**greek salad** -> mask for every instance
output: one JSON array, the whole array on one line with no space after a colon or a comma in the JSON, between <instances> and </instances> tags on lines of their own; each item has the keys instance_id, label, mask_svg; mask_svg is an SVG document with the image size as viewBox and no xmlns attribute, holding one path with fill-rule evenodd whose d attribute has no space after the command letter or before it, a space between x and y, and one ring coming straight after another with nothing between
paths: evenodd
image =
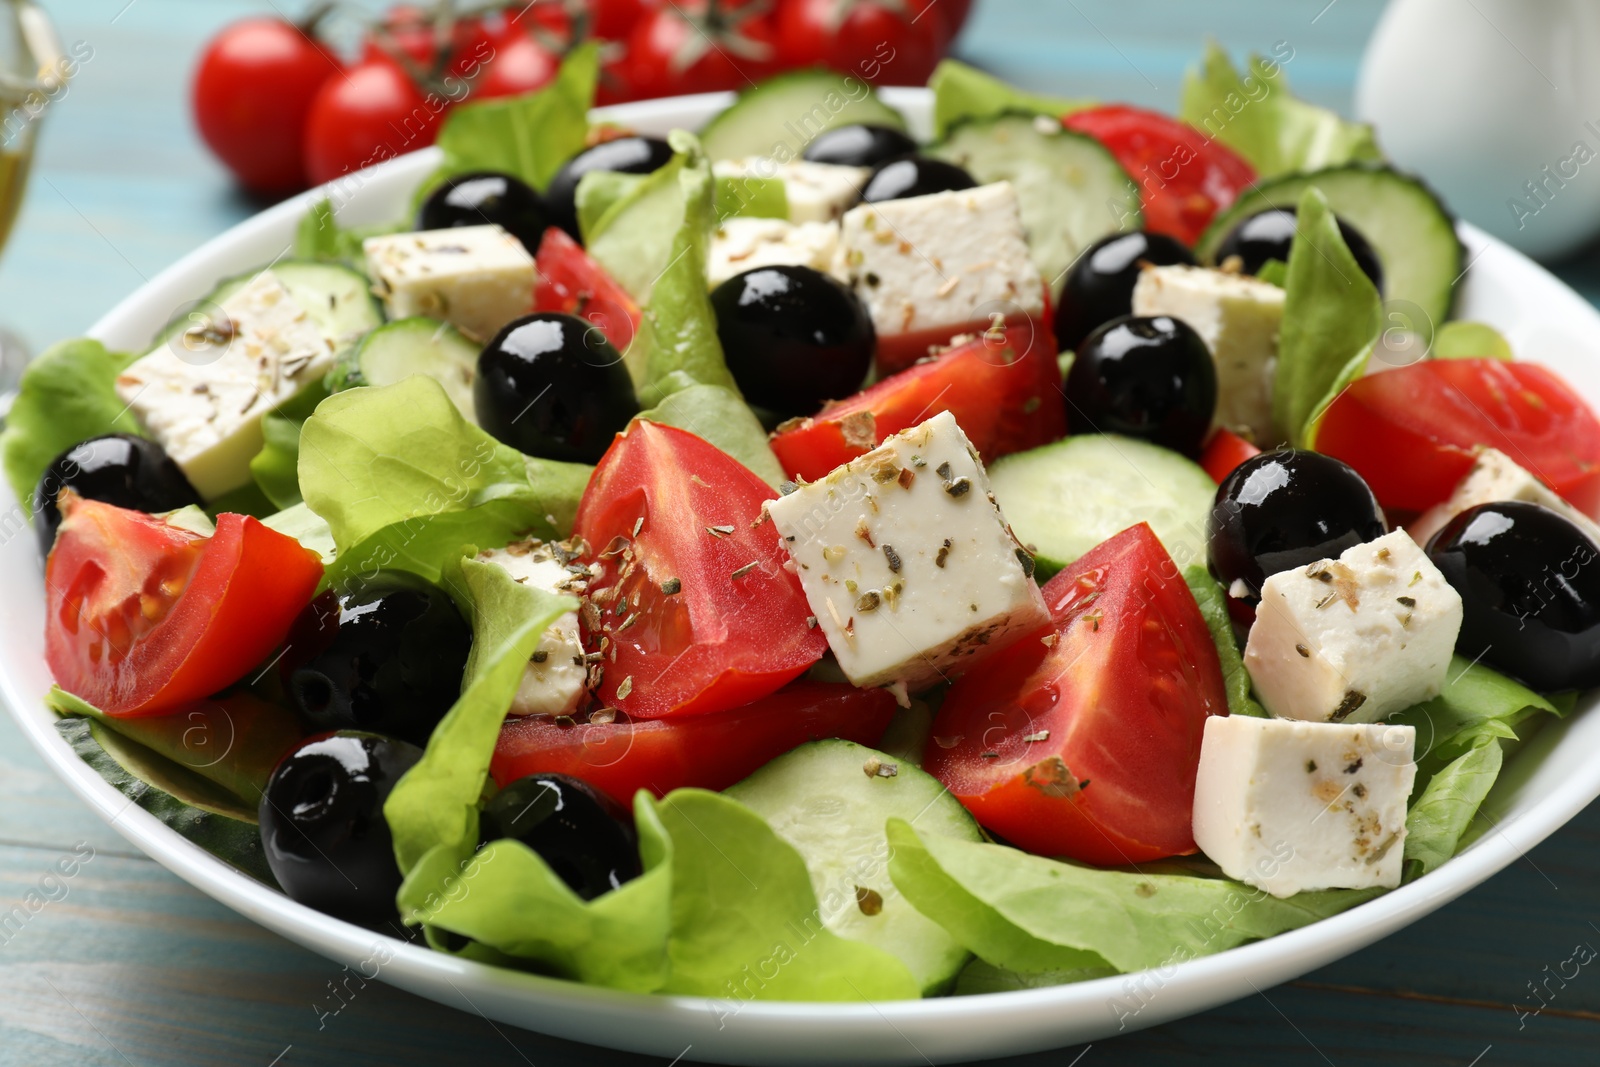
<instances>
[{"instance_id":1,"label":"greek salad","mask_svg":"<svg viewBox=\"0 0 1600 1067\"><path fill-rule=\"evenodd\" d=\"M138 352L67 340L30 366L0 440L11 488L34 508L47 595L46 648L60 733L105 778L178 832L302 904L451 954L624 990L746 999L869 1000L1021 989L1161 966L1298 928L1428 874L1482 832L1475 817L1509 752L1600 678L1600 420L1571 387L1483 325L1449 318L1465 263L1452 218L1424 183L1386 163L1371 130L1290 96L1280 63L1210 51L1187 79L1177 115L1024 93L953 61L933 75L931 140L857 79L820 71L783 75L747 90L702 128L657 138L591 118L597 56L580 47L542 91L457 108L408 216L383 226L344 226L339 182L307 211L291 254L219 285Z\"/></svg>"}]
</instances>

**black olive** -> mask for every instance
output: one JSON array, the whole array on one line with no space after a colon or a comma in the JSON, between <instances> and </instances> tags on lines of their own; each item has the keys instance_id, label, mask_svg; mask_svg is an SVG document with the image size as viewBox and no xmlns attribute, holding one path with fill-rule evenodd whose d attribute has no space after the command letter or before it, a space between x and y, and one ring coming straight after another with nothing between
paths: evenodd
<instances>
[{"instance_id":1,"label":"black olive","mask_svg":"<svg viewBox=\"0 0 1600 1067\"><path fill-rule=\"evenodd\" d=\"M472 172L447 178L430 193L419 209L416 226L418 230L434 230L492 224L497 224L517 238L531 255L536 253L547 223L545 209L537 192L516 177L498 172Z\"/></svg>"},{"instance_id":2,"label":"black olive","mask_svg":"<svg viewBox=\"0 0 1600 1067\"><path fill-rule=\"evenodd\" d=\"M83 498L155 514L202 503L201 498L170 456L153 440L126 434L110 434L82 441L57 456L45 470L35 490L33 501L34 522L42 554L48 555L61 521L57 498L62 489L71 488Z\"/></svg>"},{"instance_id":3,"label":"black olive","mask_svg":"<svg viewBox=\"0 0 1600 1067\"><path fill-rule=\"evenodd\" d=\"M814 414L826 400L847 396L858 390L871 364L876 334L866 308L850 289L831 277L805 266L776 266L749 270L724 282L710 296L727 365L750 403L787 416Z\"/></svg>"},{"instance_id":4,"label":"black olive","mask_svg":"<svg viewBox=\"0 0 1600 1067\"><path fill-rule=\"evenodd\" d=\"M674 153L667 141L658 138L641 136L628 136L599 143L582 151L563 164L550 181L544 192L544 203L549 224L561 227L575 240L581 241L575 198L578 184L584 174L598 171L617 172L643 175L654 172L671 159Z\"/></svg>"},{"instance_id":5,"label":"black olive","mask_svg":"<svg viewBox=\"0 0 1600 1067\"><path fill-rule=\"evenodd\" d=\"M630 375L621 356L596 327L569 314L538 313L515 320L502 329L480 353L474 385L474 409L481 427L498 439L527 454L562 461L595 463L639 409Z\"/></svg>"},{"instance_id":6,"label":"black olive","mask_svg":"<svg viewBox=\"0 0 1600 1067\"><path fill-rule=\"evenodd\" d=\"M1210 571L1233 596L1253 604L1259 600L1261 585L1272 574L1337 556L1347 549L1387 533L1386 519L1372 491L1354 469L1331 457L1308 451L1286 449L1257 455L1241 463L1219 485L1207 525Z\"/></svg>"},{"instance_id":7,"label":"black olive","mask_svg":"<svg viewBox=\"0 0 1600 1067\"><path fill-rule=\"evenodd\" d=\"M869 177L862 191L862 202L873 203L922 196L945 191L955 191L973 188L978 184L966 170L954 164L913 154L902 156L880 163Z\"/></svg>"},{"instance_id":8,"label":"black olive","mask_svg":"<svg viewBox=\"0 0 1600 1067\"><path fill-rule=\"evenodd\" d=\"M480 833L483 843L508 838L517 840L534 850L579 897L590 901L642 873L635 833L627 813L613 799L578 779L554 773L528 775L509 784L492 798L481 813Z\"/></svg>"},{"instance_id":9,"label":"black olive","mask_svg":"<svg viewBox=\"0 0 1600 1067\"><path fill-rule=\"evenodd\" d=\"M890 127L866 124L852 124L832 128L818 135L804 150L803 157L807 161L827 164L866 167L874 167L890 159L914 153L917 148L916 142L902 131Z\"/></svg>"},{"instance_id":10,"label":"black olive","mask_svg":"<svg viewBox=\"0 0 1600 1067\"><path fill-rule=\"evenodd\" d=\"M1215 252L1215 261L1219 266L1233 256L1240 257L1242 272L1255 275L1267 261L1275 259L1287 264L1292 243L1297 232L1297 208L1273 208L1248 217L1235 226L1222 241ZM1383 291L1383 273L1380 260L1365 236L1341 217L1337 221L1341 237L1360 267L1381 295Z\"/></svg>"},{"instance_id":11,"label":"black olive","mask_svg":"<svg viewBox=\"0 0 1600 1067\"><path fill-rule=\"evenodd\" d=\"M1082 253L1068 272L1055 314L1054 329L1060 351L1076 348L1090 332L1104 323L1132 312L1132 295L1141 272L1141 263L1157 265L1195 264L1194 257L1188 248L1171 236L1136 231L1114 234L1098 241Z\"/></svg>"},{"instance_id":12,"label":"black olive","mask_svg":"<svg viewBox=\"0 0 1600 1067\"><path fill-rule=\"evenodd\" d=\"M1125 316L1100 326L1080 344L1064 383L1069 433L1112 433L1141 438L1192 456L1197 455L1211 424L1217 397L1216 373L1211 354L1200 336L1182 320L1166 316Z\"/></svg>"},{"instance_id":13,"label":"black olive","mask_svg":"<svg viewBox=\"0 0 1600 1067\"><path fill-rule=\"evenodd\" d=\"M1495 502L1471 508L1454 517L1426 546L1430 558L1462 598L1464 615L1456 650L1515 676L1540 692L1600 686L1600 567L1600 546L1570 519L1540 505L1526 502Z\"/></svg>"},{"instance_id":14,"label":"black olive","mask_svg":"<svg viewBox=\"0 0 1600 1067\"><path fill-rule=\"evenodd\" d=\"M449 596L438 586L403 571L384 571L340 596L329 592L313 601L292 624L279 669L287 699L315 730L366 729L424 746L437 723L458 697L472 640L471 628Z\"/></svg>"},{"instance_id":15,"label":"black olive","mask_svg":"<svg viewBox=\"0 0 1600 1067\"><path fill-rule=\"evenodd\" d=\"M402 880L383 806L397 781L423 757L420 747L375 734L347 731L310 738L284 757L270 777L259 804L260 833L268 865L282 889L291 899L331 915L375 927L397 917L395 897Z\"/></svg>"}]
</instances>

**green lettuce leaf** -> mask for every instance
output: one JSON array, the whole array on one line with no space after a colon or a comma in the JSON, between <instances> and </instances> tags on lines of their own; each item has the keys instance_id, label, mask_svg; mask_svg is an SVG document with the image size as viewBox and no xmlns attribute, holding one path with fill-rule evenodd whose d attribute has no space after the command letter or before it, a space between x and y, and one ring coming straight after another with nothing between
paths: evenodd
<instances>
[{"instance_id":1,"label":"green lettuce leaf","mask_svg":"<svg viewBox=\"0 0 1600 1067\"><path fill-rule=\"evenodd\" d=\"M822 925L810 877L801 856L756 814L730 798L701 790L677 789L655 809L673 842L671 974L663 991L720 998L735 1012L734 1002L751 999L840 1001L917 998L920 989L907 968L897 958L873 946L837 937Z\"/></svg>"},{"instance_id":2,"label":"green lettuce leaf","mask_svg":"<svg viewBox=\"0 0 1600 1067\"><path fill-rule=\"evenodd\" d=\"M609 171L590 171L582 176L575 191L575 204L580 233L584 235L586 245L593 241L600 221L615 205L633 195L648 179L648 175Z\"/></svg>"},{"instance_id":3,"label":"green lettuce leaf","mask_svg":"<svg viewBox=\"0 0 1600 1067\"><path fill-rule=\"evenodd\" d=\"M1088 967L1072 970L1062 970L1028 973L1012 971L997 967L980 959L974 959L959 973L952 994L959 996L1042 988L1115 975L1121 972L1110 966Z\"/></svg>"},{"instance_id":4,"label":"green lettuce leaf","mask_svg":"<svg viewBox=\"0 0 1600 1067\"><path fill-rule=\"evenodd\" d=\"M892 882L916 908L945 928L978 957L998 968L1028 974L1110 968L1126 972L1168 965L1304 926L1375 897L1378 890L1332 890L1301 893L1283 900L1235 881L1191 875L1100 869L1026 854L1010 847L934 836L922 837L904 820L889 820Z\"/></svg>"},{"instance_id":5,"label":"green lettuce leaf","mask_svg":"<svg viewBox=\"0 0 1600 1067\"><path fill-rule=\"evenodd\" d=\"M463 861L448 843L433 847L410 872L398 895L405 921L461 935L513 958L536 961L560 975L590 984L638 992L652 992L666 983L668 972L667 944L671 925L672 843L645 793L634 800L643 874L589 902L582 901L526 844L500 839Z\"/></svg>"},{"instance_id":6,"label":"green lettuce leaf","mask_svg":"<svg viewBox=\"0 0 1600 1067\"><path fill-rule=\"evenodd\" d=\"M18 500L27 507L46 468L64 450L91 437L117 432L144 435L142 428L115 391L116 377L138 357L134 354L109 352L99 341L84 338L59 342L35 358L22 374L17 395L0 434L0 453L7 478Z\"/></svg>"},{"instance_id":7,"label":"green lettuce leaf","mask_svg":"<svg viewBox=\"0 0 1600 1067\"><path fill-rule=\"evenodd\" d=\"M1429 355L1433 358L1491 358L1511 362L1514 357L1511 346L1504 336L1492 326L1479 322L1456 320L1444 323L1436 329Z\"/></svg>"},{"instance_id":8,"label":"green lettuce leaf","mask_svg":"<svg viewBox=\"0 0 1600 1067\"><path fill-rule=\"evenodd\" d=\"M722 176L716 178L714 188L715 218L719 223L726 218L737 216L760 218L787 219L789 215L786 188L783 179L777 177L767 178L756 176Z\"/></svg>"},{"instance_id":9,"label":"green lettuce leaf","mask_svg":"<svg viewBox=\"0 0 1600 1067\"><path fill-rule=\"evenodd\" d=\"M1317 420L1342 389L1362 373L1383 327L1380 296L1342 240L1333 213L1321 191L1309 187L1299 202L1297 236L1291 247L1285 283L1285 301L1272 399L1273 417L1278 428L1296 447L1309 447Z\"/></svg>"},{"instance_id":10,"label":"green lettuce leaf","mask_svg":"<svg viewBox=\"0 0 1600 1067\"><path fill-rule=\"evenodd\" d=\"M1195 598L1216 646L1225 684L1230 714L1265 717L1267 712L1251 695L1251 682L1243 663L1227 607L1225 591L1204 566L1196 565L1185 569L1183 576Z\"/></svg>"},{"instance_id":11,"label":"green lettuce leaf","mask_svg":"<svg viewBox=\"0 0 1600 1067\"><path fill-rule=\"evenodd\" d=\"M251 474L256 484L270 501L280 510L302 503L298 474L300 431L305 421L329 393L321 382L314 382L278 407L264 415L262 420L263 448L250 462Z\"/></svg>"},{"instance_id":12,"label":"green lettuce leaf","mask_svg":"<svg viewBox=\"0 0 1600 1067\"><path fill-rule=\"evenodd\" d=\"M1446 683L1438 697L1391 716L1389 722L1416 728L1416 754L1420 777L1414 795L1420 795L1426 778L1488 738L1517 739L1522 724L1543 713L1562 714L1555 704L1519 683L1487 667L1455 655L1446 674Z\"/></svg>"},{"instance_id":13,"label":"green lettuce leaf","mask_svg":"<svg viewBox=\"0 0 1600 1067\"><path fill-rule=\"evenodd\" d=\"M460 697L435 728L422 759L396 784L384 807L401 872L409 874L431 850L442 847L452 863L468 858L477 844L479 803L488 778L488 768L505 714L512 702L527 663L546 628L563 614L578 608L577 601L516 582L502 567L463 558L459 565L475 634Z\"/></svg>"},{"instance_id":14,"label":"green lettuce leaf","mask_svg":"<svg viewBox=\"0 0 1600 1067\"><path fill-rule=\"evenodd\" d=\"M585 147L588 130L588 112L593 103L599 68L599 45L593 41L582 44L566 54L555 78L541 90L524 95L467 103L450 110L436 138L445 158L440 167L416 192L417 203L440 181L454 174L482 170L510 173L542 191L559 167Z\"/></svg>"},{"instance_id":15,"label":"green lettuce leaf","mask_svg":"<svg viewBox=\"0 0 1600 1067\"><path fill-rule=\"evenodd\" d=\"M315 202L297 226L294 244L294 259L353 265L364 270L365 258L363 243L366 238L399 232L407 228L408 223L396 223L356 227L344 227L337 222L336 211L329 200L325 198Z\"/></svg>"},{"instance_id":16,"label":"green lettuce leaf","mask_svg":"<svg viewBox=\"0 0 1600 1067\"><path fill-rule=\"evenodd\" d=\"M691 159L681 151L659 169L633 183L603 182L590 183L591 214L599 201L611 197L604 211L584 231L586 252L642 306L647 303L654 284L674 256L676 238L685 221L684 191L678 177ZM706 185L710 186L708 165Z\"/></svg>"},{"instance_id":17,"label":"green lettuce leaf","mask_svg":"<svg viewBox=\"0 0 1600 1067\"><path fill-rule=\"evenodd\" d=\"M1485 734L1478 734L1472 747L1433 775L1412 802L1406 819L1407 834L1404 846L1407 882L1428 873L1453 856L1501 770L1503 759L1502 747L1496 739Z\"/></svg>"},{"instance_id":18,"label":"green lettuce leaf","mask_svg":"<svg viewBox=\"0 0 1600 1067\"><path fill-rule=\"evenodd\" d=\"M1264 178L1291 171L1312 170L1354 161L1381 161L1383 157L1369 125L1345 120L1336 113L1294 98L1279 63L1253 55L1241 77L1224 50L1212 41L1199 68L1186 74L1178 118L1238 153Z\"/></svg>"},{"instance_id":19,"label":"green lettuce leaf","mask_svg":"<svg viewBox=\"0 0 1600 1067\"><path fill-rule=\"evenodd\" d=\"M1025 92L973 67L952 59L943 59L929 78L928 86L934 93L933 121L935 139L943 138L952 126L961 121L993 117L1003 113L1019 111L1058 118L1096 104L1090 100L1061 98Z\"/></svg>"},{"instance_id":20,"label":"green lettuce leaf","mask_svg":"<svg viewBox=\"0 0 1600 1067\"><path fill-rule=\"evenodd\" d=\"M337 552L328 523L306 505L301 503L261 519L263 524L276 531L295 538L305 547L317 553L325 566L331 564Z\"/></svg>"},{"instance_id":21,"label":"green lettuce leaf","mask_svg":"<svg viewBox=\"0 0 1600 1067\"><path fill-rule=\"evenodd\" d=\"M391 386L358 388L335 394L322 402L301 429L298 476L306 504L327 523L337 552L328 581L383 568L405 569L436 582L444 580L465 544L496 548L525 533L547 538L561 535L550 519L573 514L590 468L529 459L467 421L434 379L416 375Z\"/></svg>"},{"instance_id":22,"label":"green lettuce leaf","mask_svg":"<svg viewBox=\"0 0 1600 1067\"><path fill-rule=\"evenodd\" d=\"M721 386L694 384L668 395L656 406L641 414L640 418L686 430L700 436L730 455L771 485L777 486L786 476L768 442L768 435L754 414L738 395Z\"/></svg>"}]
</instances>

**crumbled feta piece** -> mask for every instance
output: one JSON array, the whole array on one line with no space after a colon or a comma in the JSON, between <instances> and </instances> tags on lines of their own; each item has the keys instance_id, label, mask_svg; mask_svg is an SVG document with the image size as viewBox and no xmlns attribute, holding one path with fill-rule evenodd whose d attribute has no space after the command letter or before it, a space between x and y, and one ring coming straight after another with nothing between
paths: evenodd
<instances>
[{"instance_id":1,"label":"crumbled feta piece","mask_svg":"<svg viewBox=\"0 0 1600 1067\"><path fill-rule=\"evenodd\" d=\"M534 310L535 262L522 243L496 224L371 237L364 242L367 270L391 320L421 314L448 321L475 341L486 342L506 324Z\"/></svg>"},{"instance_id":2,"label":"crumbled feta piece","mask_svg":"<svg viewBox=\"0 0 1600 1067\"><path fill-rule=\"evenodd\" d=\"M1249 634L1244 659L1259 699L1274 716L1310 721L1373 722L1439 694L1464 616L1461 597L1404 530L1398 530L1347 550L1336 560L1324 560L1269 576L1263 585L1261 601Z\"/></svg>"},{"instance_id":3,"label":"crumbled feta piece","mask_svg":"<svg viewBox=\"0 0 1600 1067\"><path fill-rule=\"evenodd\" d=\"M1282 439L1274 429L1272 417L1272 380L1285 297L1282 289L1251 277L1198 267L1177 265L1151 267L1142 271L1133 291L1132 314L1143 316L1167 315L1184 321L1200 335L1212 353L1217 373L1218 397L1214 423L1266 447Z\"/></svg>"},{"instance_id":4,"label":"crumbled feta piece","mask_svg":"<svg viewBox=\"0 0 1600 1067\"><path fill-rule=\"evenodd\" d=\"M1206 722L1195 788L1192 829L1196 843L1230 877L1284 898L1306 889L1396 887L1401 879L1408 799L1415 779L1415 727L1385 724L1313 723L1242 716L1213 716Z\"/></svg>"},{"instance_id":5,"label":"crumbled feta piece","mask_svg":"<svg viewBox=\"0 0 1600 1067\"><path fill-rule=\"evenodd\" d=\"M824 273L831 271L838 238L838 224L831 222L810 222L794 224L782 220L735 216L725 219L713 232L707 263L708 283L713 288L740 273L761 267L788 265L806 266Z\"/></svg>"},{"instance_id":6,"label":"crumbled feta piece","mask_svg":"<svg viewBox=\"0 0 1600 1067\"><path fill-rule=\"evenodd\" d=\"M333 347L321 329L270 270L263 271L221 303L218 320L182 332L133 363L116 380L117 395L164 448L199 493L208 500L250 483L249 462L262 448L261 417L328 372L334 359Z\"/></svg>"},{"instance_id":7,"label":"crumbled feta piece","mask_svg":"<svg viewBox=\"0 0 1600 1067\"><path fill-rule=\"evenodd\" d=\"M1414 539L1423 546L1457 514L1482 504L1504 501L1518 501L1539 504L1570 519L1592 539L1600 544L1600 525L1574 507L1502 452L1492 448L1483 448L1478 453L1475 464L1446 501L1425 512L1408 527Z\"/></svg>"},{"instance_id":8,"label":"crumbled feta piece","mask_svg":"<svg viewBox=\"0 0 1600 1067\"><path fill-rule=\"evenodd\" d=\"M870 168L837 165L798 160L781 163L765 157L752 157L713 163L713 173L718 177L738 179L744 177L782 179L788 204L788 221L799 223L837 220L860 200L860 192L871 172Z\"/></svg>"},{"instance_id":9,"label":"crumbled feta piece","mask_svg":"<svg viewBox=\"0 0 1600 1067\"><path fill-rule=\"evenodd\" d=\"M1015 539L994 501L981 462L951 413L944 411L813 482L765 505L798 573L812 610L844 674L859 687L901 683L912 692L925 687L1049 621L1043 598L1031 577L1032 560Z\"/></svg>"},{"instance_id":10,"label":"crumbled feta piece","mask_svg":"<svg viewBox=\"0 0 1600 1067\"><path fill-rule=\"evenodd\" d=\"M869 310L878 337L880 369L893 370L909 364L958 333L979 332L1001 320L1014 321L1043 314L1044 285L1026 242L1014 190L1008 181L978 187L858 206L843 216L835 273L850 283Z\"/></svg>"},{"instance_id":11,"label":"crumbled feta piece","mask_svg":"<svg viewBox=\"0 0 1600 1067\"><path fill-rule=\"evenodd\" d=\"M548 627L527 665L508 714L515 716L538 715L572 715L584 700L587 668L577 612L568 612ZM532 539L478 554L479 561L498 565L516 580L556 594L582 597L587 592L588 572L578 573L570 568L583 566L572 562L574 553L565 547Z\"/></svg>"}]
</instances>

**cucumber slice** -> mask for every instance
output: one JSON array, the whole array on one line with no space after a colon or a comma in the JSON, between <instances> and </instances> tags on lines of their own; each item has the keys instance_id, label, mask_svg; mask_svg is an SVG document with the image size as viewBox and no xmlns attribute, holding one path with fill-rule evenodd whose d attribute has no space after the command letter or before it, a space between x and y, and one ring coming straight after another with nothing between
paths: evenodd
<instances>
[{"instance_id":1,"label":"cucumber slice","mask_svg":"<svg viewBox=\"0 0 1600 1067\"><path fill-rule=\"evenodd\" d=\"M1213 220L1195 247L1203 262L1211 262L1220 242L1242 219L1272 207L1296 208L1304 190L1313 185L1322 191L1335 213L1357 228L1370 242L1383 267L1385 305L1392 311L1397 300L1416 304L1416 320L1409 327L1427 337L1448 318L1453 304L1456 283L1464 271L1464 248L1456 234L1455 221L1438 197L1419 179L1379 164L1348 164L1319 171L1285 175L1258 183Z\"/></svg>"},{"instance_id":2,"label":"cucumber slice","mask_svg":"<svg viewBox=\"0 0 1600 1067\"><path fill-rule=\"evenodd\" d=\"M777 75L743 91L729 107L711 120L700 133L700 140L710 159L715 161L760 156L787 159L798 158L806 145L820 133L835 126L864 123L905 129L904 117L880 100L870 88L862 95L865 82L828 71L806 70Z\"/></svg>"},{"instance_id":3,"label":"cucumber slice","mask_svg":"<svg viewBox=\"0 0 1600 1067\"><path fill-rule=\"evenodd\" d=\"M480 346L469 340L451 325L429 317L415 316L387 323L368 333L356 349L352 361L354 373L346 373L338 384L343 388L355 385L387 386L419 374L438 381L452 401L467 419L475 423L473 389Z\"/></svg>"},{"instance_id":4,"label":"cucumber slice","mask_svg":"<svg viewBox=\"0 0 1600 1067\"><path fill-rule=\"evenodd\" d=\"M1112 155L1093 137L1064 129L1052 118L1009 112L998 117L963 121L950 130L944 142L928 150L931 154L964 167L980 184L1008 180L1016 190L1023 224L1035 262L1055 297L1060 293L1067 269L1087 245L1113 232L1140 228L1143 222L1138 188Z\"/></svg>"},{"instance_id":5,"label":"cucumber slice","mask_svg":"<svg viewBox=\"0 0 1600 1067\"><path fill-rule=\"evenodd\" d=\"M363 273L341 264L286 260L270 265L270 269L294 298L318 324L337 350L347 348L384 321L380 304L370 291L370 282ZM151 349L163 344L178 332L195 324L194 315L205 315L207 310L218 306L262 271L256 270L223 279L190 310L169 322L152 341Z\"/></svg>"},{"instance_id":6,"label":"cucumber slice","mask_svg":"<svg viewBox=\"0 0 1600 1067\"><path fill-rule=\"evenodd\" d=\"M831 739L802 744L725 792L765 818L773 830L796 849L805 861L819 902L819 917L832 933L879 947L904 961L927 995L945 990L970 956L946 931L913 908L896 889L888 875L887 819L898 816L914 823L919 831L974 841L982 839L976 824L956 799L933 777L884 753L845 740ZM871 761L897 770L891 778L865 773Z\"/></svg>"},{"instance_id":7,"label":"cucumber slice","mask_svg":"<svg viewBox=\"0 0 1600 1067\"><path fill-rule=\"evenodd\" d=\"M1043 581L1106 539L1137 523L1147 522L1179 568L1206 561L1206 521L1218 487L1200 467L1176 452L1136 439L1112 435L1075 435L1045 446L999 459L988 470L995 499L1019 539L1036 547L1036 576Z\"/></svg>"}]
</instances>

